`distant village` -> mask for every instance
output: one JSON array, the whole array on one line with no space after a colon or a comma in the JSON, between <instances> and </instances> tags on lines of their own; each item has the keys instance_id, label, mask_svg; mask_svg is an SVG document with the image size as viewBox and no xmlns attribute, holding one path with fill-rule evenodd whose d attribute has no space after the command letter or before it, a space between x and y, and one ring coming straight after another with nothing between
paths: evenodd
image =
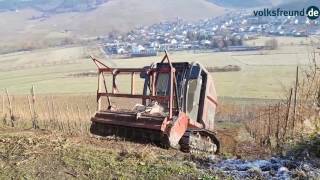
<instances>
[{"instance_id":1,"label":"distant village","mask_svg":"<svg viewBox=\"0 0 320 180\"><path fill-rule=\"evenodd\" d=\"M117 32L111 32L107 37L98 37L102 42L104 52L108 55L115 55L131 57L156 56L158 52L162 51L165 49L172 51L195 50L223 51L244 51L257 50L265 48L270 45L258 46L245 46L244 41L255 38L259 36L281 36L304 37L320 34L320 24L319 20L312 21L305 17L255 17L252 12L243 10L236 12L229 12L225 16L202 20L195 22L187 22L178 18L174 21L163 22L149 26L145 26L139 27L129 32L124 35Z\"/></svg>"}]
</instances>

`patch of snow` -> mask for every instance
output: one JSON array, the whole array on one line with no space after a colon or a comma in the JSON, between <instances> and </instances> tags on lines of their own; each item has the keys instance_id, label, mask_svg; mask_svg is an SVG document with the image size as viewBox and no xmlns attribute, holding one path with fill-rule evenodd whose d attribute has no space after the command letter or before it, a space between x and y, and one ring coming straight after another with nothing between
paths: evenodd
<instances>
[{"instance_id":1,"label":"patch of snow","mask_svg":"<svg viewBox=\"0 0 320 180\"><path fill-rule=\"evenodd\" d=\"M218 170L226 175L231 176L235 179L250 179L258 177L264 179L273 179L288 180L297 177L308 179L320 179L320 169L312 166L312 165L306 162L301 162L297 161L278 158L273 157L273 158L266 160L255 160L251 161L238 159L232 159L222 160L218 162L211 164L210 168L213 170ZM209 158L213 160L215 158Z\"/></svg>"}]
</instances>

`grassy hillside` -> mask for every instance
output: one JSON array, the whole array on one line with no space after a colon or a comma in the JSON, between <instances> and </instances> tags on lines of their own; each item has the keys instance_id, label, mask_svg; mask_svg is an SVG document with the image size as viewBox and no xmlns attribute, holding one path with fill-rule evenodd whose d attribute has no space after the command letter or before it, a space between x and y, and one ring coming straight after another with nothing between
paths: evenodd
<instances>
[{"instance_id":1,"label":"grassy hillside","mask_svg":"<svg viewBox=\"0 0 320 180\"><path fill-rule=\"evenodd\" d=\"M63 14L53 17L46 23L59 22L56 27L66 27L72 30L77 34L93 36L99 34L104 34L111 30L125 31L139 25L144 25L166 20L174 19L178 17L188 20L194 20L216 16L223 14L223 8L217 6L202 0L177 0L173 1L169 0L156 0L152 1L146 0L112 0L93 11L86 13L79 13L73 14L71 20L66 18L70 15Z\"/></svg>"},{"instance_id":2,"label":"grassy hillside","mask_svg":"<svg viewBox=\"0 0 320 180\"><path fill-rule=\"evenodd\" d=\"M240 8L244 8L251 7L249 8L260 7L269 7L273 6L282 8L287 9L299 10L304 7L305 9L309 6L314 5L319 6L319 1L317 0L246 0L242 1L236 0L208 0L208 1L220 6L225 7Z\"/></svg>"},{"instance_id":3,"label":"grassy hillside","mask_svg":"<svg viewBox=\"0 0 320 180\"><path fill-rule=\"evenodd\" d=\"M319 7L320 5L320 1L316 0L289 0L291 1L286 1L278 6L278 7L288 9L297 10L301 10L303 8L309 8L307 7L314 5L312 6L316 6Z\"/></svg>"},{"instance_id":4,"label":"grassy hillside","mask_svg":"<svg viewBox=\"0 0 320 180\"><path fill-rule=\"evenodd\" d=\"M262 6L271 5L271 1L269 0L247 0L243 1L235 0L208 0L208 1L224 7L231 7L236 8L253 7Z\"/></svg>"},{"instance_id":5,"label":"grassy hillside","mask_svg":"<svg viewBox=\"0 0 320 180\"><path fill-rule=\"evenodd\" d=\"M115 30L125 32L132 29L137 26L157 23L166 20L172 20L178 17L187 20L194 20L212 17L223 14L224 8L218 6L203 0L152 0L110 0L94 9L83 12L73 12L44 15L42 11L30 8L17 11L9 11L0 13L0 27L0 34L1 38L0 47L0 52L7 52L11 49L27 49L31 46L38 48L42 47L46 47L51 44L72 39L77 39L85 37L95 37L108 34L108 32Z\"/></svg>"},{"instance_id":6,"label":"grassy hillside","mask_svg":"<svg viewBox=\"0 0 320 180\"><path fill-rule=\"evenodd\" d=\"M1 0L0 3L0 11L6 11L19 10L27 8L33 8L43 12L55 13L73 11L87 11L97 7L99 5L108 1L109 0Z\"/></svg>"}]
</instances>

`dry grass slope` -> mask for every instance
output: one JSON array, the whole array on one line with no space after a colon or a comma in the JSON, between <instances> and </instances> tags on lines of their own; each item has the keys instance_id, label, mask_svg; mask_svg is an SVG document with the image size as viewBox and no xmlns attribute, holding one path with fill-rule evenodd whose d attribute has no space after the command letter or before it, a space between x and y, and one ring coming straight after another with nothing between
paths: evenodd
<instances>
[{"instance_id":1,"label":"dry grass slope","mask_svg":"<svg viewBox=\"0 0 320 180\"><path fill-rule=\"evenodd\" d=\"M183 154L174 150L170 151L157 148L157 147L131 143L123 141L107 140L101 141L93 138L83 137L67 136L57 132L37 131L19 131L12 129L4 128L0 128L0 179L69 179L73 178L82 179L130 179L133 177L140 179L217 179L216 174L207 170L200 169L200 163L193 159L193 157L187 154Z\"/></svg>"}]
</instances>

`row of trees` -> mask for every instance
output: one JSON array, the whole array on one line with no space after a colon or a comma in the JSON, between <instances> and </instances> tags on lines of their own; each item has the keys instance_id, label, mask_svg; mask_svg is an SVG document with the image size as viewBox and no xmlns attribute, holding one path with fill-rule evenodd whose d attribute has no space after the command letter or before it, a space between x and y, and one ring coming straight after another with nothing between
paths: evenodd
<instances>
[{"instance_id":1,"label":"row of trees","mask_svg":"<svg viewBox=\"0 0 320 180\"><path fill-rule=\"evenodd\" d=\"M200 41L207 40L211 42L211 43L207 45L212 48L224 48L230 46L236 46L243 45L243 40L241 37L237 36L230 36L226 35L219 37L215 37L217 36L203 34L197 33L192 32L188 31L185 37L191 41Z\"/></svg>"}]
</instances>

